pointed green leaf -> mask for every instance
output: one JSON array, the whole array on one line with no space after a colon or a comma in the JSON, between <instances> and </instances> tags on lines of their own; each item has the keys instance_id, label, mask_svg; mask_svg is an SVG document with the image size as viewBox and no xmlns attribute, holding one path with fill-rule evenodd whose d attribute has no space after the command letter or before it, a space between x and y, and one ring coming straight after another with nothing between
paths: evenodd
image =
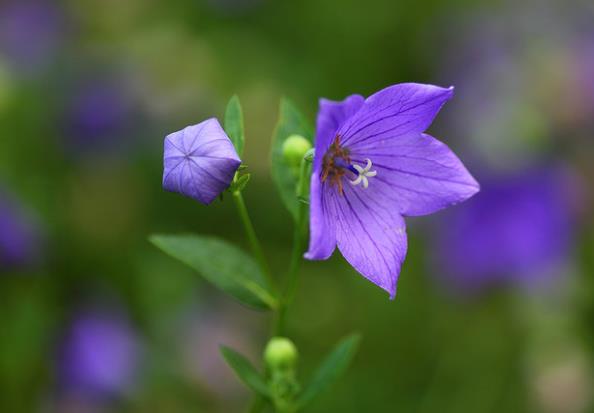
<instances>
[{"instance_id":1,"label":"pointed green leaf","mask_svg":"<svg viewBox=\"0 0 594 413\"><path fill-rule=\"evenodd\" d=\"M249 180L251 175L248 173L238 177L231 185L231 191L242 191L245 187L247 184Z\"/></svg>"},{"instance_id":2,"label":"pointed green leaf","mask_svg":"<svg viewBox=\"0 0 594 413\"><path fill-rule=\"evenodd\" d=\"M280 107L279 119L273 135L272 152L272 175L283 202L293 217L297 219L299 204L296 193L297 178L290 165L288 165L284 159L282 150L285 140L290 136L294 134L300 135L312 142L313 136L313 129L301 114L288 99L282 99Z\"/></svg>"},{"instance_id":3,"label":"pointed green leaf","mask_svg":"<svg viewBox=\"0 0 594 413\"><path fill-rule=\"evenodd\" d=\"M248 387L256 393L266 397L270 397L270 393L267 385L264 379L260 374L244 356L230 348L224 346L220 346L220 350L223 357L227 363L233 370L239 379Z\"/></svg>"},{"instance_id":4,"label":"pointed green leaf","mask_svg":"<svg viewBox=\"0 0 594 413\"><path fill-rule=\"evenodd\" d=\"M234 95L227 104L224 121L224 127L225 131L231 140L240 158L243 154L244 142L245 142L244 129L243 114L239 99L237 95Z\"/></svg>"},{"instance_id":5,"label":"pointed green leaf","mask_svg":"<svg viewBox=\"0 0 594 413\"><path fill-rule=\"evenodd\" d=\"M298 399L297 404L301 408L307 404L334 382L344 373L351 361L357 351L360 340L360 335L353 334L340 341L333 350L326 358L318 368L310 381L305 387Z\"/></svg>"},{"instance_id":6,"label":"pointed green leaf","mask_svg":"<svg viewBox=\"0 0 594 413\"><path fill-rule=\"evenodd\" d=\"M181 261L197 271L206 279L220 289L247 305L259 309L276 308L277 302L258 266L252 257L233 245L214 237L191 235L152 235L149 241L169 255Z\"/></svg>"}]
</instances>

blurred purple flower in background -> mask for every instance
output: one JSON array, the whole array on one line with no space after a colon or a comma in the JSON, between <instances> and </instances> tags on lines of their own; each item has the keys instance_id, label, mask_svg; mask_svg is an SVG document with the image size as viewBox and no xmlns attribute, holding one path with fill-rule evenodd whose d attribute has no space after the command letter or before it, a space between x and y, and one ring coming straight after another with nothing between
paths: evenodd
<instances>
[{"instance_id":1,"label":"blurred purple flower in background","mask_svg":"<svg viewBox=\"0 0 594 413\"><path fill-rule=\"evenodd\" d=\"M427 215L453 204L466 200L479 190L479 186L452 151L444 144L424 133L445 102L453 96L453 88L407 83L385 88L366 99L355 94L340 102L321 100L318 115L313 170L311 180L311 232L309 249L305 256L309 259L328 259L337 246L347 261L369 280L389 292L391 299L395 296L398 276L407 251L407 241L403 216Z\"/></svg>"},{"instance_id":2,"label":"blurred purple flower in background","mask_svg":"<svg viewBox=\"0 0 594 413\"><path fill-rule=\"evenodd\" d=\"M212 118L195 125L190 126L167 136L164 143L164 159L163 186L165 190L182 194L204 204L209 204L229 186L241 162L232 143L217 120Z\"/></svg>"},{"instance_id":3,"label":"blurred purple flower in background","mask_svg":"<svg viewBox=\"0 0 594 413\"><path fill-rule=\"evenodd\" d=\"M548 286L560 278L573 242L579 192L579 182L566 168L547 166L526 171L494 176L484 176L481 180L481 192L470 201L440 216L436 237L438 264L433 273L441 282L454 291L465 292L474 292L495 284L510 283L534 289Z\"/></svg>"},{"instance_id":4,"label":"blurred purple flower in background","mask_svg":"<svg viewBox=\"0 0 594 413\"><path fill-rule=\"evenodd\" d=\"M8 193L0 188L0 270L7 270L25 267L37 261L40 255L41 249L41 238L39 229L35 222L14 199L10 197Z\"/></svg>"},{"instance_id":5,"label":"blurred purple flower in background","mask_svg":"<svg viewBox=\"0 0 594 413\"><path fill-rule=\"evenodd\" d=\"M504 6L487 10L479 8L469 16L464 14L456 23L449 22L444 27L456 26L460 28L448 36L453 37L444 53L444 61L452 62L444 71L444 78L456 82L458 98L452 106L450 121L456 136L463 140L470 149L491 167L503 169L524 168L527 163L536 163L556 145L563 145L569 140L584 136L587 143L591 134L587 133L594 125L594 33L592 26L594 10L585 3L572 3L573 8L567 8L564 2L541 0L521 2L503 2Z\"/></svg>"},{"instance_id":6,"label":"blurred purple flower in background","mask_svg":"<svg viewBox=\"0 0 594 413\"><path fill-rule=\"evenodd\" d=\"M38 72L46 67L57 52L64 35L64 16L57 2L50 0L9 0L0 4L0 55L5 56L18 73L31 74Z\"/></svg>"},{"instance_id":7,"label":"blurred purple flower in background","mask_svg":"<svg viewBox=\"0 0 594 413\"><path fill-rule=\"evenodd\" d=\"M124 79L100 78L102 79L88 79L79 81L67 99L63 120L65 137L69 148L78 153L93 153L114 150L121 150L130 144L135 116L132 99L125 86Z\"/></svg>"},{"instance_id":8,"label":"blurred purple flower in background","mask_svg":"<svg viewBox=\"0 0 594 413\"><path fill-rule=\"evenodd\" d=\"M59 349L57 366L58 370L59 384L66 394L93 399L100 399L121 396L131 390L139 364L141 350L139 340L133 327L125 315L112 309L104 308L93 308L84 310L77 314L70 324Z\"/></svg>"}]
</instances>

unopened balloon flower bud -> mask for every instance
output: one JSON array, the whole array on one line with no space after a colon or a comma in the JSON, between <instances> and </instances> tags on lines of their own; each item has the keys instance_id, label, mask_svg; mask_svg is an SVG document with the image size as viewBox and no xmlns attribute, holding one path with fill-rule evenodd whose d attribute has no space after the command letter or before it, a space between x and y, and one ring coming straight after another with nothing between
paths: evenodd
<instances>
[{"instance_id":1,"label":"unopened balloon flower bud","mask_svg":"<svg viewBox=\"0 0 594 413\"><path fill-rule=\"evenodd\" d=\"M297 349L291 340L283 337L273 337L268 343L264 352L264 359L267 366L272 370L279 370L292 369L296 364L298 357L298 353Z\"/></svg>"},{"instance_id":2,"label":"unopened balloon flower bud","mask_svg":"<svg viewBox=\"0 0 594 413\"><path fill-rule=\"evenodd\" d=\"M294 134L289 136L282 146L283 157L287 163L293 168L297 170L299 169L301 162L303 158L306 154L312 147L311 143L304 137L300 135Z\"/></svg>"}]
</instances>

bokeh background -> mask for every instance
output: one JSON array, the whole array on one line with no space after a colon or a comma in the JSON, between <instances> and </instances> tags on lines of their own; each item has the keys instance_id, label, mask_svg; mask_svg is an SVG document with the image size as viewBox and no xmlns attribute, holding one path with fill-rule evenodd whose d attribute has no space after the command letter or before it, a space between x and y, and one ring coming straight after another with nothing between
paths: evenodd
<instances>
[{"instance_id":1,"label":"bokeh background","mask_svg":"<svg viewBox=\"0 0 594 413\"><path fill-rule=\"evenodd\" d=\"M402 272L395 301L361 277L337 254L327 262L304 264L296 303L290 314L289 332L301 351L300 377L306 377L338 339L355 330L363 334L361 349L347 375L309 408L310 412L527 412L574 413L594 411L594 212L594 3L589 0L492 1L488 0L312 0L294 1L254 0L106 0L100 1L0 0L0 412L228 412L244 410L250 397L219 358L218 343L234 346L257 363L268 333L269 316L246 309L207 285L200 277L152 247L146 237L153 232L195 232L222 236L246 247L230 199L206 207L161 189L162 141L166 134L212 116L222 117L227 99L237 92L245 111L247 140L244 159L253 177L244 195L275 272L282 272L290 253L291 223L270 179L269 148L281 96L289 96L314 122L318 97L341 99L352 93L369 94L393 83L412 81L456 86L456 96L441 113L430 130L459 154L484 189L473 200L433 216L409 220L410 252Z\"/></svg>"}]
</instances>

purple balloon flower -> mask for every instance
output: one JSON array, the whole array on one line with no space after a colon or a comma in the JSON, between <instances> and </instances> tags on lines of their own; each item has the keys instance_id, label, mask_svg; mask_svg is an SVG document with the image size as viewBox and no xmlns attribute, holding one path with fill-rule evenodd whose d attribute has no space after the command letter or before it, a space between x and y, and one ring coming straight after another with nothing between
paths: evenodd
<instances>
[{"instance_id":1,"label":"purple balloon flower","mask_svg":"<svg viewBox=\"0 0 594 413\"><path fill-rule=\"evenodd\" d=\"M446 145L424 133L444 103L453 96L453 88L446 89L430 85L408 83L388 87L365 99L358 95L352 95L340 103L322 99L318 115L310 199L311 229L309 250L304 257L311 259L327 259L337 246L348 262L365 277L390 293L391 298L395 297L397 280L407 249L404 216L426 215L467 199L479 190L479 186L459 160Z\"/></svg>"},{"instance_id":2,"label":"purple balloon flower","mask_svg":"<svg viewBox=\"0 0 594 413\"><path fill-rule=\"evenodd\" d=\"M209 204L229 186L241 162L232 143L215 117L195 125L189 126L182 130L171 134L165 138L164 149L164 162L163 185L164 189L171 192L177 192L194 199L203 204Z\"/></svg>"},{"instance_id":3,"label":"purple balloon flower","mask_svg":"<svg viewBox=\"0 0 594 413\"><path fill-rule=\"evenodd\" d=\"M131 386L138 365L139 351L139 344L132 328L124 317L119 313L102 310L88 310L79 314L70 325L61 348L58 368L62 386L69 392L82 394L92 397L109 397L121 394Z\"/></svg>"},{"instance_id":4,"label":"purple balloon flower","mask_svg":"<svg viewBox=\"0 0 594 413\"><path fill-rule=\"evenodd\" d=\"M548 283L559 271L560 266L565 260L572 244L576 205L576 197L579 201L579 186L571 174L561 168L547 167L482 179L482 192L466 204L445 214L438 227L436 251L439 256L439 270L435 274L456 291L472 292L497 283L508 282L534 287Z\"/></svg>"}]
</instances>

